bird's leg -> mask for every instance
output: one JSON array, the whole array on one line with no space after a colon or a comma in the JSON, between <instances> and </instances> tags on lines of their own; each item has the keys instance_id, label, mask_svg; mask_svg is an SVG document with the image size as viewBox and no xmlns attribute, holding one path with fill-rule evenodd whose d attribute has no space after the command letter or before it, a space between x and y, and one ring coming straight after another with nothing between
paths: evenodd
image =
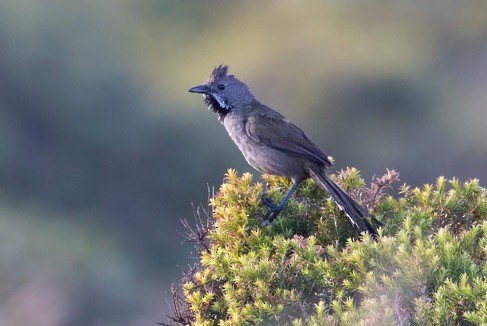
<instances>
[{"instance_id":1,"label":"bird's leg","mask_svg":"<svg viewBox=\"0 0 487 326\"><path fill-rule=\"evenodd\" d=\"M267 225L273 222L279 213L285 206L289 200L291 196L296 189L299 184L298 182L294 182L279 205L277 205L273 202L271 198L267 197L262 197L262 201L265 205L269 207L269 211L267 212L265 216L265 220L263 224Z\"/></svg>"}]
</instances>

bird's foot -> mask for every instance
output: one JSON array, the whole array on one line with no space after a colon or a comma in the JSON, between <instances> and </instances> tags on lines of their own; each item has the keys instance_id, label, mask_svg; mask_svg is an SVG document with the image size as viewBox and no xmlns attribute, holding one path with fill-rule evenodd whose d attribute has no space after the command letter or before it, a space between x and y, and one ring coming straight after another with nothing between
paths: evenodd
<instances>
[{"instance_id":1,"label":"bird's foot","mask_svg":"<svg viewBox=\"0 0 487 326\"><path fill-rule=\"evenodd\" d=\"M275 221L273 222L269 222L268 220L262 219L261 226L262 227L266 227L273 224Z\"/></svg>"},{"instance_id":2,"label":"bird's foot","mask_svg":"<svg viewBox=\"0 0 487 326\"><path fill-rule=\"evenodd\" d=\"M269 209L269 210L264 217L263 221L262 221L261 225L265 227L266 226L274 224L278 215L282 209L282 208L279 207L274 205L275 206Z\"/></svg>"},{"instance_id":3,"label":"bird's foot","mask_svg":"<svg viewBox=\"0 0 487 326\"><path fill-rule=\"evenodd\" d=\"M268 226L273 224L278 214L281 210L274 202L271 197L267 197L265 191L261 196L261 202L266 206L270 209L269 210L265 215L261 223L262 227Z\"/></svg>"},{"instance_id":4,"label":"bird's foot","mask_svg":"<svg viewBox=\"0 0 487 326\"><path fill-rule=\"evenodd\" d=\"M261 198L261 202L272 210L277 208L277 206L274 202L271 197L267 197L266 194L266 193L262 193Z\"/></svg>"}]
</instances>

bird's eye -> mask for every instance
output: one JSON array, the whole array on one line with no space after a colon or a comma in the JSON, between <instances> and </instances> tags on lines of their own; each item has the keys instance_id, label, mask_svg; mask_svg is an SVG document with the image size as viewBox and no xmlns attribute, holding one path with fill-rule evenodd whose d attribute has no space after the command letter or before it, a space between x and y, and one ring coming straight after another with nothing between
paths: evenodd
<instances>
[{"instance_id":1,"label":"bird's eye","mask_svg":"<svg viewBox=\"0 0 487 326\"><path fill-rule=\"evenodd\" d=\"M226 85L222 83L221 83L217 85L218 90L222 91L226 89Z\"/></svg>"}]
</instances>

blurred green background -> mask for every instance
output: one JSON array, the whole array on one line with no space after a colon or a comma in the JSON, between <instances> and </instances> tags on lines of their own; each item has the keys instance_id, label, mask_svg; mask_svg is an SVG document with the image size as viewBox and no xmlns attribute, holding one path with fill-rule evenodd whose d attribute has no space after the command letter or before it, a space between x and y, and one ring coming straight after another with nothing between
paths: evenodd
<instances>
[{"instance_id":1,"label":"blurred green background","mask_svg":"<svg viewBox=\"0 0 487 326\"><path fill-rule=\"evenodd\" d=\"M108 1L2 0L0 4L0 325L149 325L166 319L171 282L178 283L182 269L195 261L191 246L182 242L180 218L192 219L194 206L207 201L207 185L218 187L228 167L257 174L248 166L212 113L207 112L200 97L186 92L188 88L204 81L214 66L222 63L249 85L257 97L302 127L336 162L335 170L356 165L367 181L389 168L399 170L403 182L416 185L434 181L437 176L487 179L487 1L479 1L265 1Z\"/></svg>"}]
</instances>

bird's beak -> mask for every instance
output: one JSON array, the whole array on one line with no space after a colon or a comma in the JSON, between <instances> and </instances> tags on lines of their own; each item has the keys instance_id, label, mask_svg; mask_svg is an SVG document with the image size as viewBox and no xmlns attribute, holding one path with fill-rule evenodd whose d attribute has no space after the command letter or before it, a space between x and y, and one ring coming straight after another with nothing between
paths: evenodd
<instances>
[{"instance_id":1,"label":"bird's beak","mask_svg":"<svg viewBox=\"0 0 487 326\"><path fill-rule=\"evenodd\" d=\"M205 85L199 85L194 87L193 87L188 90L190 92L194 93L209 94L213 92L211 88Z\"/></svg>"}]
</instances>

